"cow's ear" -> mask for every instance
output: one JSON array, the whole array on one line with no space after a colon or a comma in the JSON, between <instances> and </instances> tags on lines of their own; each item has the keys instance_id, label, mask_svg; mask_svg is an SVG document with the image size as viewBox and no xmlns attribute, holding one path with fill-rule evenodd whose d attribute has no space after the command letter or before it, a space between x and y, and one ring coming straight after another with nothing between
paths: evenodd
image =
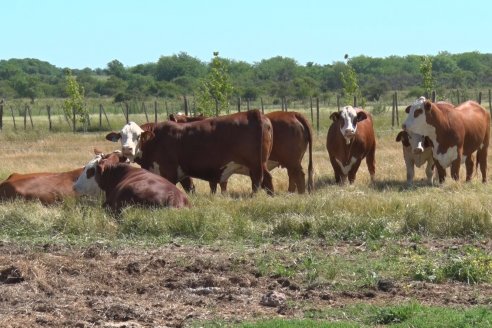
<instances>
[{"instance_id":1,"label":"cow's ear","mask_svg":"<svg viewBox=\"0 0 492 328\"><path fill-rule=\"evenodd\" d=\"M367 119L367 114L363 111L359 111L357 114L357 121L360 122L366 119Z\"/></svg>"},{"instance_id":2,"label":"cow's ear","mask_svg":"<svg viewBox=\"0 0 492 328\"><path fill-rule=\"evenodd\" d=\"M106 140L114 142L119 142L117 141L121 138L121 134L120 133L112 132L106 135Z\"/></svg>"},{"instance_id":3,"label":"cow's ear","mask_svg":"<svg viewBox=\"0 0 492 328\"><path fill-rule=\"evenodd\" d=\"M169 116L169 121L172 121L177 122L177 120L174 114L172 112Z\"/></svg>"},{"instance_id":4,"label":"cow's ear","mask_svg":"<svg viewBox=\"0 0 492 328\"><path fill-rule=\"evenodd\" d=\"M331 114L329 118L334 122L335 122L340 118L340 114L339 112L335 112Z\"/></svg>"},{"instance_id":5,"label":"cow's ear","mask_svg":"<svg viewBox=\"0 0 492 328\"><path fill-rule=\"evenodd\" d=\"M144 131L141 135L140 139L142 143L145 143L151 140L155 137L154 133L151 131Z\"/></svg>"},{"instance_id":6,"label":"cow's ear","mask_svg":"<svg viewBox=\"0 0 492 328\"><path fill-rule=\"evenodd\" d=\"M86 176L88 180L89 179L92 178L95 174L95 167L93 167L89 168L86 172Z\"/></svg>"},{"instance_id":7,"label":"cow's ear","mask_svg":"<svg viewBox=\"0 0 492 328\"><path fill-rule=\"evenodd\" d=\"M428 100L426 100L424 104L424 109L427 111L431 109L432 103Z\"/></svg>"},{"instance_id":8,"label":"cow's ear","mask_svg":"<svg viewBox=\"0 0 492 328\"><path fill-rule=\"evenodd\" d=\"M402 139L405 132L406 131L400 131L396 137L396 142L400 142Z\"/></svg>"},{"instance_id":9,"label":"cow's ear","mask_svg":"<svg viewBox=\"0 0 492 328\"><path fill-rule=\"evenodd\" d=\"M99 150L101 149L95 148L93 150L95 155L102 155L103 153L103 151Z\"/></svg>"},{"instance_id":10,"label":"cow's ear","mask_svg":"<svg viewBox=\"0 0 492 328\"><path fill-rule=\"evenodd\" d=\"M406 107L405 111L408 115L410 113L411 105L410 105Z\"/></svg>"}]
</instances>

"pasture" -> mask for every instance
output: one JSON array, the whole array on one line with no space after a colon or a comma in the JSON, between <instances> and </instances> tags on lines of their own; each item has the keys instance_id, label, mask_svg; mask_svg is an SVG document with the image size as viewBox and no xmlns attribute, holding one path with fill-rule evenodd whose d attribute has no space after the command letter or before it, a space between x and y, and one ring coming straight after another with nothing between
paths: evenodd
<instances>
[{"instance_id":1,"label":"pasture","mask_svg":"<svg viewBox=\"0 0 492 328\"><path fill-rule=\"evenodd\" d=\"M464 183L464 166L459 183L449 179L441 186L429 186L424 183L424 168L416 169L415 185L407 188L401 143L394 142L399 129L391 130L389 113L374 116L377 142L376 159L376 182L371 185L365 161L361 164L354 185L336 186L325 146L331 108L322 108L320 135L314 131L313 158L316 190L310 195L287 194L287 172L279 168L272 172L276 196L270 197L262 191L252 197L250 179L236 174L230 178L227 195L210 195L208 183L194 179L198 191L189 197L193 208L177 210L146 210L129 206L118 222L101 208L101 199L69 199L58 205L47 207L35 202L14 201L0 204L0 327L45 326L237 326L241 327L366 326L388 324L422 326L490 326L492 321L492 222L491 183L482 184L478 173L470 183ZM94 146L108 153L120 146L104 139L106 132L82 133L35 131L14 131L7 129L0 134L1 163L0 179L4 180L12 172L66 171L82 166L92 158ZM270 306L261 300L272 290L286 298ZM145 117L134 115L131 119L143 124ZM124 122L113 122L111 126L120 128ZM489 148L489 174L492 161ZM306 155L303 166L307 170ZM400 112L400 123L405 115Z\"/></svg>"}]
</instances>

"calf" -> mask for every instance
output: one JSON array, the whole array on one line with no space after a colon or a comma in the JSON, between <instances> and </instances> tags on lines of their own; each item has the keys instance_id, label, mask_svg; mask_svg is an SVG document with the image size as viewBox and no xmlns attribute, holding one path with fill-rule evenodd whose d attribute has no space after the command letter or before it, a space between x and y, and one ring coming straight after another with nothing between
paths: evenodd
<instances>
[{"instance_id":1,"label":"calf","mask_svg":"<svg viewBox=\"0 0 492 328\"><path fill-rule=\"evenodd\" d=\"M154 207L170 207L181 208L190 206L189 202L185 194L179 190L176 186L162 177L140 168L133 167L124 163L121 155L117 153L113 153L103 157L96 162L89 163L85 175L80 178L86 181L94 178L100 188L105 192L106 198L104 206L119 214L125 205L135 204ZM84 183L79 181L75 184L81 187Z\"/></svg>"},{"instance_id":2,"label":"calf","mask_svg":"<svg viewBox=\"0 0 492 328\"><path fill-rule=\"evenodd\" d=\"M407 175L407 184L412 186L414 177L415 166L419 168L426 163L426 168L425 170L428 184L432 184L432 180L434 163L432 152L432 147L427 137L404 131L400 131L395 140L402 143L404 162L405 160Z\"/></svg>"},{"instance_id":3,"label":"calf","mask_svg":"<svg viewBox=\"0 0 492 328\"><path fill-rule=\"evenodd\" d=\"M470 180L473 174L473 164L472 153L477 152L477 159L476 166L480 165L483 183L487 182L487 159L490 131L490 114L476 102L468 101L454 108L452 104L443 102L433 103L422 97L406 108L407 117L403 125L404 130L426 136L430 139L433 145L433 156L441 184L445 179L446 173L445 169L450 166L452 179L459 180L459 171L461 163L464 162L466 167L466 181Z\"/></svg>"},{"instance_id":4,"label":"calf","mask_svg":"<svg viewBox=\"0 0 492 328\"><path fill-rule=\"evenodd\" d=\"M369 113L358 108L356 109L351 106L345 106L338 112L331 113L330 117L333 121L328 131L326 145L330 160L332 166L335 174L335 179L337 183L341 184L345 183L347 176L351 185L355 180L357 171L363 158L365 157L371 179L374 182L375 168L375 156L376 144L373 126L372 118Z\"/></svg>"},{"instance_id":5,"label":"calf","mask_svg":"<svg viewBox=\"0 0 492 328\"><path fill-rule=\"evenodd\" d=\"M17 198L21 198L29 200L38 200L44 205L52 204L63 199L63 198L76 195L72 187L73 184L82 173L83 168L79 168L71 171L58 173L51 173L45 172L25 174L13 173L4 181L0 185L0 200L9 200Z\"/></svg>"}]
</instances>

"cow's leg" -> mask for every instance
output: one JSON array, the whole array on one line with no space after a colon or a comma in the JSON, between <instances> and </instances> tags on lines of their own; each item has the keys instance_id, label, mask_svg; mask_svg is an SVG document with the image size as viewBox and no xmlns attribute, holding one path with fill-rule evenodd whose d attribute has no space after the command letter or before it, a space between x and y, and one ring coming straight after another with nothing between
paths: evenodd
<instances>
[{"instance_id":1,"label":"cow's leg","mask_svg":"<svg viewBox=\"0 0 492 328\"><path fill-rule=\"evenodd\" d=\"M407 180L407 185L410 186L413 184L415 167L414 162L411 160L407 160L405 159L406 168L407 172L406 176Z\"/></svg>"},{"instance_id":2,"label":"cow's leg","mask_svg":"<svg viewBox=\"0 0 492 328\"><path fill-rule=\"evenodd\" d=\"M487 182L487 151L488 145L486 146L482 146L482 148L477 151L477 166L480 165L480 169L482 176L482 182L485 183Z\"/></svg>"},{"instance_id":3,"label":"cow's leg","mask_svg":"<svg viewBox=\"0 0 492 328\"><path fill-rule=\"evenodd\" d=\"M451 163L451 176L454 180L458 181L459 179L459 173L461 162L461 158L460 154L458 154L458 158Z\"/></svg>"},{"instance_id":4,"label":"cow's leg","mask_svg":"<svg viewBox=\"0 0 492 328\"><path fill-rule=\"evenodd\" d=\"M356 174L361 163L361 161L360 159L356 161L350 170L348 174L349 183L351 184L355 181L356 175ZM373 181L373 175L375 174L371 174L371 181Z\"/></svg>"},{"instance_id":5,"label":"cow's leg","mask_svg":"<svg viewBox=\"0 0 492 328\"><path fill-rule=\"evenodd\" d=\"M215 181L209 181L209 183L210 189L212 194L215 194L217 190L217 182Z\"/></svg>"},{"instance_id":6,"label":"cow's leg","mask_svg":"<svg viewBox=\"0 0 492 328\"><path fill-rule=\"evenodd\" d=\"M227 186L228 182L226 179L226 181L219 183L221 189L221 193L223 194L227 192Z\"/></svg>"},{"instance_id":7,"label":"cow's leg","mask_svg":"<svg viewBox=\"0 0 492 328\"><path fill-rule=\"evenodd\" d=\"M268 195L273 196L274 190L273 184L272 177L266 166L267 165L264 165L263 174L263 178L261 186L267 193Z\"/></svg>"},{"instance_id":8,"label":"cow's leg","mask_svg":"<svg viewBox=\"0 0 492 328\"><path fill-rule=\"evenodd\" d=\"M288 170L289 181L293 180L294 185L292 190L290 186L290 181L289 184L289 192L295 192L297 186L297 190L299 194L301 194L305 193L306 186L305 185L305 175L303 171L302 165L298 165L294 167L290 167L286 170Z\"/></svg>"},{"instance_id":9,"label":"cow's leg","mask_svg":"<svg viewBox=\"0 0 492 328\"><path fill-rule=\"evenodd\" d=\"M184 177L180 182L180 183L185 191L185 192L190 193L194 193L195 191L195 187L193 181L191 177Z\"/></svg>"},{"instance_id":10,"label":"cow's leg","mask_svg":"<svg viewBox=\"0 0 492 328\"><path fill-rule=\"evenodd\" d=\"M330 156L330 160L333 170L334 170L335 180L337 184L344 184L343 173L340 168L339 165L334 157Z\"/></svg>"},{"instance_id":11,"label":"cow's leg","mask_svg":"<svg viewBox=\"0 0 492 328\"><path fill-rule=\"evenodd\" d=\"M371 182L374 182L375 176L375 145L369 152L366 157L366 162L370 176L371 180ZM354 175L354 180L355 178L355 173ZM350 179L350 174L349 176L349 181ZM353 182L352 180L351 184Z\"/></svg>"},{"instance_id":12,"label":"cow's leg","mask_svg":"<svg viewBox=\"0 0 492 328\"><path fill-rule=\"evenodd\" d=\"M466 181L470 181L473 175L473 167L474 165L473 160L473 156L471 155L467 157L465 161L466 173ZM478 159L478 153L477 155L477 161Z\"/></svg>"},{"instance_id":13,"label":"cow's leg","mask_svg":"<svg viewBox=\"0 0 492 328\"><path fill-rule=\"evenodd\" d=\"M251 167L249 168L250 172L250 176L252 184L252 190L255 194L262 185L263 177L263 172L261 168L255 168Z\"/></svg>"},{"instance_id":14,"label":"cow's leg","mask_svg":"<svg viewBox=\"0 0 492 328\"><path fill-rule=\"evenodd\" d=\"M438 161L435 161L436 168L438 173L439 181L439 183L443 183L445 181L446 175L446 171L441 165Z\"/></svg>"},{"instance_id":15,"label":"cow's leg","mask_svg":"<svg viewBox=\"0 0 492 328\"><path fill-rule=\"evenodd\" d=\"M433 180L432 182L433 176L433 171L434 165L432 161L428 160L426 166L426 171L425 169L427 180L427 182L431 185L433 184Z\"/></svg>"}]
</instances>

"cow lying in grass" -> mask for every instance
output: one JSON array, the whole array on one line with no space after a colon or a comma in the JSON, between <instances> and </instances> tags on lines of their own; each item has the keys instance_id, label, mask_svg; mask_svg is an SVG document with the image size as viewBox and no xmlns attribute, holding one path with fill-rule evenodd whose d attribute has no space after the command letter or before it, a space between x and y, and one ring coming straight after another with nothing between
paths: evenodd
<instances>
[{"instance_id":1,"label":"cow lying in grass","mask_svg":"<svg viewBox=\"0 0 492 328\"><path fill-rule=\"evenodd\" d=\"M190 206L189 202L185 194L179 190L176 186L162 177L140 168L133 167L125 163L126 159L119 152L115 152L108 155L103 155L90 162L85 168L84 174L82 174L74 185L74 189L78 192L83 193L87 193L87 186L96 182L99 187L105 193L106 199L103 206L110 209L118 215L124 206L134 204L152 207L170 207L181 208Z\"/></svg>"}]
</instances>

